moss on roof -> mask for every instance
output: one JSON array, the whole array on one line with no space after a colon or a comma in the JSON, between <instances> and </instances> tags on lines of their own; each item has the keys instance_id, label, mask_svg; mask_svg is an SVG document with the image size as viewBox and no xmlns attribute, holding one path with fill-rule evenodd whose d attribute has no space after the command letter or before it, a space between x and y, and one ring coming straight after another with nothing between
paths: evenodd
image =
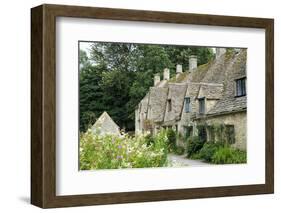
<instances>
[{"instance_id":1,"label":"moss on roof","mask_svg":"<svg viewBox=\"0 0 281 213\"><path fill-rule=\"evenodd\" d=\"M177 76L172 77L169 81L169 83L182 83L187 81L188 80L195 82L200 82L204 77L210 66L212 65L213 61L209 61L208 63L198 66L197 69L191 72L187 71L179 74L177 78L175 77Z\"/></svg>"},{"instance_id":2,"label":"moss on roof","mask_svg":"<svg viewBox=\"0 0 281 213\"><path fill-rule=\"evenodd\" d=\"M205 76L207 72L212 65L214 61L212 60L205 64L198 66L196 70L190 73L189 77L188 75L188 80L194 82L201 82L201 81Z\"/></svg>"},{"instance_id":3,"label":"moss on roof","mask_svg":"<svg viewBox=\"0 0 281 213\"><path fill-rule=\"evenodd\" d=\"M188 73L186 72L182 72L184 73L180 73L177 78L176 76L175 76L169 80L169 83L179 83L183 82L187 79Z\"/></svg>"}]
</instances>

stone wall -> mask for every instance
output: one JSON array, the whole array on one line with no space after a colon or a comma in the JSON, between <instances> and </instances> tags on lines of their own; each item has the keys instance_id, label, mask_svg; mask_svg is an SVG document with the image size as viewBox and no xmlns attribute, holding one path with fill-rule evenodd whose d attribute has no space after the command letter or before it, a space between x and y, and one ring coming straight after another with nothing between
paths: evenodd
<instances>
[{"instance_id":1,"label":"stone wall","mask_svg":"<svg viewBox=\"0 0 281 213\"><path fill-rule=\"evenodd\" d=\"M246 111L242 111L244 112L239 112L228 114L210 117L206 119L199 120L197 121L197 125L201 124L204 122L207 126L212 125L224 124L225 125L234 125L235 137L235 143L231 145L235 148L241 149L242 150L246 150L247 148L247 116Z\"/></svg>"},{"instance_id":2,"label":"stone wall","mask_svg":"<svg viewBox=\"0 0 281 213\"><path fill-rule=\"evenodd\" d=\"M205 109L207 114L209 110L210 111L216 104L217 102L217 100L215 100L205 99Z\"/></svg>"}]
</instances>

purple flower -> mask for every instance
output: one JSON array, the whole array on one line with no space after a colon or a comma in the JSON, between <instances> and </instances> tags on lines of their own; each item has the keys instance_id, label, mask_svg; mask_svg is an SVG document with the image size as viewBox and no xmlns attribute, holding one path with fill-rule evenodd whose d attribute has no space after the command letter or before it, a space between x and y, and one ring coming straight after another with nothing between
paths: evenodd
<instances>
[{"instance_id":1,"label":"purple flower","mask_svg":"<svg viewBox=\"0 0 281 213\"><path fill-rule=\"evenodd\" d=\"M124 157L122 156L117 156L117 159L122 159Z\"/></svg>"},{"instance_id":2,"label":"purple flower","mask_svg":"<svg viewBox=\"0 0 281 213\"><path fill-rule=\"evenodd\" d=\"M122 145L118 145L118 148L121 149L122 147Z\"/></svg>"}]
</instances>

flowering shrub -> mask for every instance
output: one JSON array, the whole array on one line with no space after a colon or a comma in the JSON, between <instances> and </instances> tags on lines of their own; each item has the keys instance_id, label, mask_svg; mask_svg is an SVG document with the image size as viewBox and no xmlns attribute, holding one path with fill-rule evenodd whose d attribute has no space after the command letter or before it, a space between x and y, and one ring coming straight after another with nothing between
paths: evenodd
<instances>
[{"instance_id":1,"label":"flowering shrub","mask_svg":"<svg viewBox=\"0 0 281 213\"><path fill-rule=\"evenodd\" d=\"M153 137L154 142L148 145L144 135L133 137L124 134L120 136L112 135L108 135L94 134L90 129L87 132L80 135L80 170L101 169L133 168L160 167L167 165L167 140L166 132L162 131Z\"/></svg>"}]
</instances>

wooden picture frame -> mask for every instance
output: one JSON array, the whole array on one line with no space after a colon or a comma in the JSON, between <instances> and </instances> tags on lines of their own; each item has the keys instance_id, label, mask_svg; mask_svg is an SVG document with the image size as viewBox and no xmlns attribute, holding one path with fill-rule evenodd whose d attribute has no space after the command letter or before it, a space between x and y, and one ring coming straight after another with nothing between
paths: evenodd
<instances>
[{"instance_id":1,"label":"wooden picture frame","mask_svg":"<svg viewBox=\"0 0 281 213\"><path fill-rule=\"evenodd\" d=\"M256 18L194 14L163 12L133 10L87 7L56 5L45 4L31 9L31 204L44 208L122 203L172 200L198 198L261 194L274 193L274 23L273 19ZM88 18L118 20L185 24L238 27L256 28L265 29L266 39L266 59L266 118L265 122L266 128L266 135L265 139L266 143L265 151L266 153L265 184L200 188L163 190L153 191L142 191L115 193L96 194L60 196L56 196L56 79L56 17Z\"/></svg>"}]
</instances>

